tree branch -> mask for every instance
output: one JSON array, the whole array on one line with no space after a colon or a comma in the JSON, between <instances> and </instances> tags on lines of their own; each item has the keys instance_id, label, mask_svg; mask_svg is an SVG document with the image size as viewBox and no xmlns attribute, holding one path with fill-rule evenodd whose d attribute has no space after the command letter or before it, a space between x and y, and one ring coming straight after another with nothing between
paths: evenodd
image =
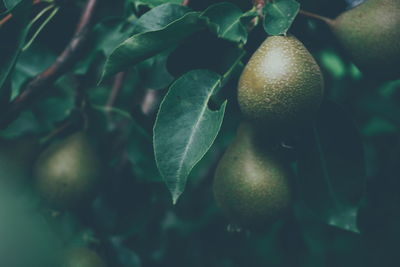
<instances>
[{"instance_id":1,"label":"tree branch","mask_svg":"<svg viewBox=\"0 0 400 267\"><path fill-rule=\"evenodd\" d=\"M10 103L0 120L0 128L4 128L14 120L16 119L20 112L28 106L32 101L34 99L44 93L52 83L54 83L57 79L71 68L76 62L80 52L87 38L93 17L95 8L97 6L98 0L88 0L82 14L76 30L71 40L63 52L62 52L51 66L43 72L31 80L17 97Z\"/></svg>"},{"instance_id":2,"label":"tree branch","mask_svg":"<svg viewBox=\"0 0 400 267\"><path fill-rule=\"evenodd\" d=\"M252 0L253 4L253 6L257 8L257 10L258 10L262 9L265 5L265 0Z\"/></svg>"},{"instance_id":3,"label":"tree branch","mask_svg":"<svg viewBox=\"0 0 400 267\"><path fill-rule=\"evenodd\" d=\"M115 75L115 76L113 85L108 99L106 105L107 108L112 108L122 87L126 72L121 72Z\"/></svg>"}]
</instances>

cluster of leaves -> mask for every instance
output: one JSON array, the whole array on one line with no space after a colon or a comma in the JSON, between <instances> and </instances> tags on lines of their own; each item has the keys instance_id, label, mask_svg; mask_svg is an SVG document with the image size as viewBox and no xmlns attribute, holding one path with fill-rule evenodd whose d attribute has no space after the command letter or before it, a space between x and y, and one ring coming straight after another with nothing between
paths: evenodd
<instances>
[{"instance_id":1,"label":"cluster of leaves","mask_svg":"<svg viewBox=\"0 0 400 267\"><path fill-rule=\"evenodd\" d=\"M161 256L153 256L153 262L161 261L174 239L171 230L187 237L197 231L198 242L193 244L193 251L204 246L201 240L202 235L216 235L210 239L219 244L216 231L210 228L220 222L212 201L208 183L216 161L234 134L240 117L235 100L236 82L244 63L266 35L285 35L289 30L299 37L314 54L323 69L326 81L326 98L314 127L309 127L295 140L288 141L295 149L297 175L296 184L300 192L295 207L297 219L303 222L300 229L291 221L277 226L266 239L254 237L251 255L263 255L260 247L271 250L263 260L268 257L281 259L268 242L279 239L276 234L288 229L298 235L312 232L302 242L311 243L313 252L332 231L342 232L321 227L321 232L310 230L315 222L308 217L309 210L326 224L358 233L357 216L361 198L365 196L365 177L379 176L383 163L377 160L383 153L378 148L390 146L384 137L394 140L399 128L399 108L392 100L400 83L373 83L361 74L336 44L328 29L311 21L297 18L301 4L294 0L267 1L263 9L257 10L249 4L214 1L192 1L191 7L183 6L179 0L126 0L100 7L99 16L85 54L80 57L74 69L58 80L47 94L37 100L21 113L19 117L0 133L2 137L9 138L32 133L45 136L67 122L77 119L77 93L83 86L89 108L85 111L93 128L92 134L105 146L104 152L109 159L110 175L125 177L108 184L95 202L92 212L93 218L87 220L101 232L111 232L113 236L111 243L122 263L127 258L119 235L134 236L141 232L149 234L159 246ZM72 31L71 18L76 18L82 5L79 1L68 1L70 6L62 6L56 16L50 21L45 18L37 19L38 25L31 23L33 14L32 1L3 0L5 13L12 13L14 18L0 27L0 36L4 36L0 53L0 101L5 106L19 95L27 82L49 66L68 41ZM190 188L177 212L165 203L167 198L158 183L148 184L144 182L165 181L175 204L185 189L188 177L192 177ZM302 6L319 8L331 12L343 10L344 5L325 1L300 1ZM124 80L116 101L110 105L109 96L114 77L122 72ZM226 249L218 259L210 251L205 254L221 266L234 266L222 257L226 254L235 253L235 249ZM144 99L150 94L154 98L149 112L144 106ZM35 42L22 52L25 43L40 31ZM60 40L53 40L52 35L58 36L61 27L67 29ZM307 263L303 266L320 266L321 258ZM143 205L164 210L153 213L149 209L143 210ZM137 255L130 253L131 261L139 265ZM290 250L300 258L296 245L292 244ZM141 248L131 245L136 250L151 251L155 247ZM262 13L262 26L254 29ZM199 207L203 211L193 216L193 210ZM356 118L360 127L356 127L352 118ZM150 221L154 224L157 231L152 231ZM181 252L188 248L177 245ZM146 241L146 235L140 237L140 241Z\"/></svg>"}]
</instances>

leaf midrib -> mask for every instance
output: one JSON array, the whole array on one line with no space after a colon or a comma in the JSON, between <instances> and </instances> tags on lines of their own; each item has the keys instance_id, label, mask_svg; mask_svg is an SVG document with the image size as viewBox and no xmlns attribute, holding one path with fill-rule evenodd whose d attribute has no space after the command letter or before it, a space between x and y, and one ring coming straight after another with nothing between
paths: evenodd
<instances>
[{"instance_id":1,"label":"leaf midrib","mask_svg":"<svg viewBox=\"0 0 400 267\"><path fill-rule=\"evenodd\" d=\"M196 122L192 128L191 134L190 134L188 142L182 155L181 159L179 163L176 177L178 181L178 185L180 183L181 179L181 173L183 165L183 163L189 150L190 145L192 144L196 129L197 128L198 128L202 117L207 109L207 102L218 85L220 81L219 78L212 87L212 90L208 93L205 102L204 100L202 111L201 109L200 115L196 121Z\"/></svg>"}]
</instances>

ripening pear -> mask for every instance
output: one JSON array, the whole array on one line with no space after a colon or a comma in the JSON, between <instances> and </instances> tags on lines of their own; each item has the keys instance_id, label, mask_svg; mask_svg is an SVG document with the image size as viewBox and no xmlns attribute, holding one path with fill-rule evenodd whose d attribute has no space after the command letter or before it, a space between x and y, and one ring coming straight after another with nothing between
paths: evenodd
<instances>
[{"instance_id":1,"label":"ripening pear","mask_svg":"<svg viewBox=\"0 0 400 267\"><path fill-rule=\"evenodd\" d=\"M261 45L252 56L242 72L238 86L238 101L242 112L247 119L254 121L266 128L269 131L275 131L280 132L295 128L307 121L312 120L321 103L323 95L323 77L319 67L313 57L300 41L293 36L269 36Z\"/></svg>"},{"instance_id":2,"label":"ripening pear","mask_svg":"<svg viewBox=\"0 0 400 267\"><path fill-rule=\"evenodd\" d=\"M51 205L57 208L63 208L74 207L91 196L95 188L99 183L102 173L102 166L98 155L85 132L78 132L57 143L50 145L40 156L35 164L34 171L35 185L41 196Z\"/></svg>"},{"instance_id":3,"label":"ripening pear","mask_svg":"<svg viewBox=\"0 0 400 267\"><path fill-rule=\"evenodd\" d=\"M81 248L75 248L71 249L66 253L64 257L62 266L60 267L106 267L106 265L102 258L95 252L94 251L84 247L79 247Z\"/></svg>"},{"instance_id":4,"label":"ripening pear","mask_svg":"<svg viewBox=\"0 0 400 267\"><path fill-rule=\"evenodd\" d=\"M395 79L400 78L400 0L366 0L365 2L339 15L336 19L329 23L334 33L340 42L350 55L358 67L365 73L389 79Z\"/></svg>"},{"instance_id":5,"label":"ripening pear","mask_svg":"<svg viewBox=\"0 0 400 267\"><path fill-rule=\"evenodd\" d=\"M288 209L291 203L291 186L290 179L291 173L290 168L283 159L279 157L279 152L265 146L251 124L247 123L242 123L239 127L237 135L233 143L230 145L218 164L215 174L213 186L215 199L218 205L233 223L242 227L257 228L268 225L283 215Z\"/></svg>"}]
</instances>

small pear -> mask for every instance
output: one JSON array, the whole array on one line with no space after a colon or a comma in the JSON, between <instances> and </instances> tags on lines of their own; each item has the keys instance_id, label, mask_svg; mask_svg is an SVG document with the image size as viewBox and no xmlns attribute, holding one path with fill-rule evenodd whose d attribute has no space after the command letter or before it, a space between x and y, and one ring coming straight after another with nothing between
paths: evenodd
<instances>
[{"instance_id":1,"label":"small pear","mask_svg":"<svg viewBox=\"0 0 400 267\"><path fill-rule=\"evenodd\" d=\"M75 206L92 195L95 188L99 183L102 173L101 162L86 133L82 132L78 132L68 137L64 141L50 145L40 156L35 164L34 171L35 185L41 196L53 206L59 208L66 208Z\"/></svg>"},{"instance_id":2,"label":"small pear","mask_svg":"<svg viewBox=\"0 0 400 267\"><path fill-rule=\"evenodd\" d=\"M261 45L252 56L242 72L238 86L238 101L242 112L247 119L255 121L264 127L269 131L275 131L279 132L283 130L287 131L296 127L313 118L321 103L323 95L323 79L322 74L318 65L312 56L300 41L293 36L269 36Z\"/></svg>"},{"instance_id":3,"label":"small pear","mask_svg":"<svg viewBox=\"0 0 400 267\"><path fill-rule=\"evenodd\" d=\"M400 78L400 0L366 0L365 2L343 13L330 23L331 28L338 39L350 55L356 64L364 73L387 79L395 79Z\"/></svg>"},{"instance_id":4,"label":"small pear","mask_svg":"<svg viewBox=\"0 0 400 267\"><path fill-rule=\"evenodd\" d=\"M279 152L265 146L251 124L247 123L242 123L238 129L238 133L233 143L230 145L218 164L215 174L213 186L215 199L218 205L233 223L242 227L253 228L259 228L273 222L285 213L290 205L291 201L290 168L286 162L279 157Z\"/></svg>"},{"instance_id":5,"label":"small pear","mask_svg":"<svg viewBox=\"0 0 400 267\"><path fill-rule=\"evenodd\" d=\"M79 247L81 248L74 248L69 250L64 257L62 267L106 267L106 265L102 258L95 252L94 251L84 247Z\"/></svg>"}]
</instances>

